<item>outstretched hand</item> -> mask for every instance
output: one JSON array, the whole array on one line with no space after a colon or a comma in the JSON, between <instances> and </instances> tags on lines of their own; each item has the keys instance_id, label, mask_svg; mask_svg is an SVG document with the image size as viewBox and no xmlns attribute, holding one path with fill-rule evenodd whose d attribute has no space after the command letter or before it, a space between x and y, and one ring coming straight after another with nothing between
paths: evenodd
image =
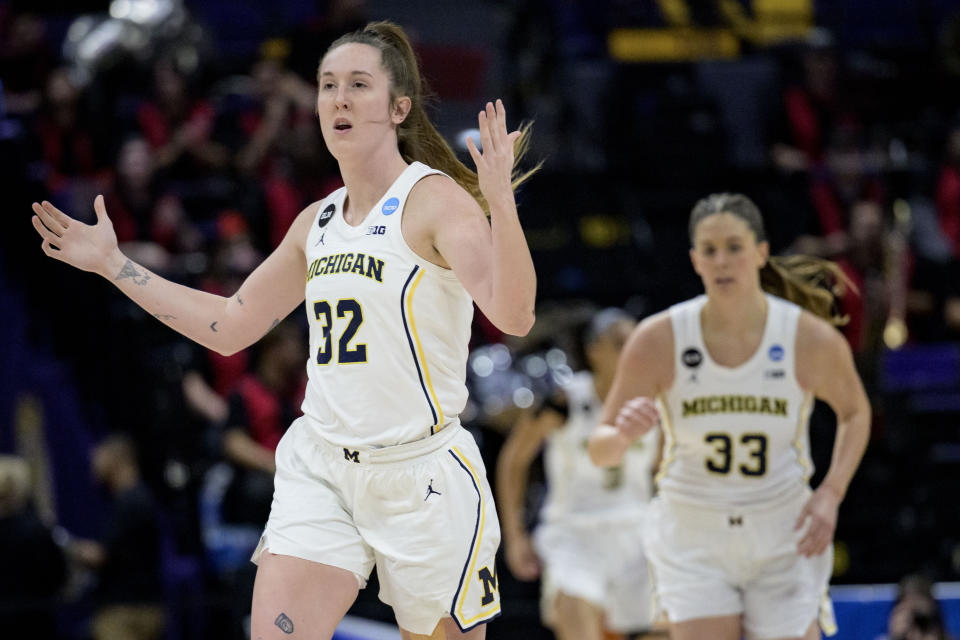
<instances>
[{"instance_id":1,"label":"outstretched hand","mask_svg":"<svg viewBox=\"0 0 960 640\"><path fill-rule=\"evenodd\" d=\"M487 200L492 205L507 198L513 201L512 176L514 161L514 142L522 135L520 131L507 132L505 109L501 100L497 99L495 104L488 102L484 111L479 112L478 119L482 151L478 150L472 138L468 137L466 145L477 168L480 189Z\"/></svg>"},{"instance_id":2,"label":"outstretched hand","mask_svg":"<svg viewBox=\"0 0 960 640\"><path fill-rule=\"evenodd\" d=\"M47 201L40 203L33 203L32 208L35 214L32 218L33 227L43 239L41 247L46 255L66 263L79 269L104 275L110 258L118 249L117 239L112 223L107 215L102 194L94 199L94 204L97 220L94 225L88 225L72 218Z\"/></svg>"}]
</instances>

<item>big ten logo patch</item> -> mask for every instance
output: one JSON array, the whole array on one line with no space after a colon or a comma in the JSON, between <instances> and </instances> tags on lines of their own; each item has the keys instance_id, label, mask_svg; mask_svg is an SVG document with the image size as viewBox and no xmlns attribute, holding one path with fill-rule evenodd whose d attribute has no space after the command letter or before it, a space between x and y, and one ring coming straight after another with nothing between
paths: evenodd
<instances>
[{"instance_id":1,"label":"big ten logo patch","mask_svg":"<svg viewBox=\"0 0 960 640\"><path fill-rule=\"evenodd\" d=\"M366 235L385 235L386 231L386 225L373 225L368 227Z\"/></svg>"},{"instance_id":2,"label":"big ten logo patch","mask_svg":"<svg viewBox=\"0 0 960 640\"><path fill-rule=\"evenodd\" d=\"M498 593L498 583L496 571L492 572L485 566L478 571L478 578L481 582L483 586L483 595L481 599L481 606L486 606L494 602L495 598Z\"/></svg>"}]
</instances>

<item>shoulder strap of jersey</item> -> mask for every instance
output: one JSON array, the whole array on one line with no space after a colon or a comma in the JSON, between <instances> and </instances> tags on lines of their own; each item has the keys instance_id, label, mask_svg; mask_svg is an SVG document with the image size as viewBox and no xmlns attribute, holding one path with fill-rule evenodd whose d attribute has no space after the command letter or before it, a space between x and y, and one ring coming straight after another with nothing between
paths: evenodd
<instances>
[{"instance_id":1,"label":"shoulder strap of jersey","mask_svg":"<svg viewBox=\"0 0 960 640\"><path fill-rule=\"evenodd\" d=\"M681 358L686 350L692 348L700 349L702 344L702 336L699 330L699 314L705 302L705 296L699 296L672 306L669 311L674 335L674 349L677 359Z\"/></svg>"}]
</instances>

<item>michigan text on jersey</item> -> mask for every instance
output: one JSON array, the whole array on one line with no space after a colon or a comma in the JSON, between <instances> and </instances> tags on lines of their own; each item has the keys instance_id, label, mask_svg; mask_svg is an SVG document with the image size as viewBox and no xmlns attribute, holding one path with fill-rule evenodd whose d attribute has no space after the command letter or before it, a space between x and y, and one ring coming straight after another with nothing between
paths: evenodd
<instances>
[{"instance_id":1,"label":"michigan text on jersey","mask_svg":"<svg viewBox=\"0 0 960 640\"><path fill-rule=\"evenodd\" d=\"M354 252L333 254L316 259L308 267L306 277L308 282L315 276L342 273L355 273L375 280L382 283L382 276L384 261L360 252Z\"/></svg>"},{"instance_id":2,"label":"michigan text on jersey","mask_svg":"<svg viewBox=\"0 0 960 640\"><path fill-rule=\"evenodd\" d=\"M788 404L787 399L744 395L717 395L713 396L706 396L682 401L682 417L721 413L750 413L774 415L786 417Z\"/></svg>"}]
</instances>

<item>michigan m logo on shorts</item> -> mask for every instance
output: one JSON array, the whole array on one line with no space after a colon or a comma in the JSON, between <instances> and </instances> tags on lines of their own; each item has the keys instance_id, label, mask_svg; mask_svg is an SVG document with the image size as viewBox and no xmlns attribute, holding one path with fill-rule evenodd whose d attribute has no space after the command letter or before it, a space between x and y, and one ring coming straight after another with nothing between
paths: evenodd
<instances>
[{"instance_id":1,"label":"michigan m logo on shorts","mask_svg":"<svg viewBox=\"0 0 960 640\"><path fill-rule=\"evenodd\" d=\"M354 462L359 464L359 451L352 450L346 449L348 448L343 448L344 456L346 460L350 460Z\"/></svg>"},{"instance_id":2,"label":"michigan m logo on shorts","mask_svg":"<svg viewBox=\"0 0 960 640\"><path fill-rule=\"evenodd\" d=\"M490 570L485 566L478 571L478 578L482 583L484 592L481 601L481 606L485 606L493 602L498 589L496 573L491 574Z\"/></svg>"}]
</instances>

